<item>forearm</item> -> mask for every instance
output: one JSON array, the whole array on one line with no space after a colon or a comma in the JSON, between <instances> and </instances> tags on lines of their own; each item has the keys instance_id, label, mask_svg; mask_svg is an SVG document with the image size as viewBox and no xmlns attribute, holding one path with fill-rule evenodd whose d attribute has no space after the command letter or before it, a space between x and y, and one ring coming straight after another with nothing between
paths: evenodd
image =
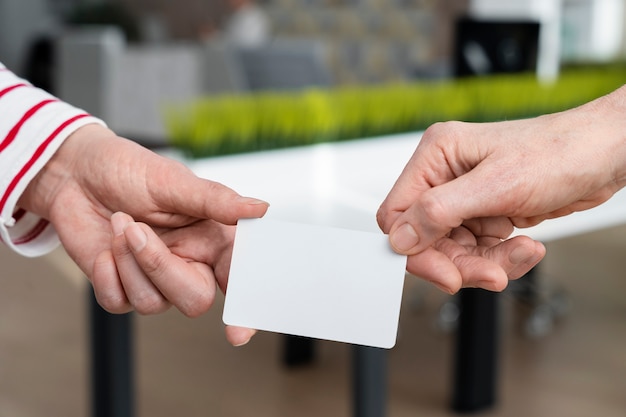
<instances>
[{"instance_id":1,"label":"forearm","mask_svg":"<svg viewBox=\"0 0 626 417\"><path fill-rule=\"evenodd\" d=\"M33 256L45 253L55 246L54 232L46 221L19 208L18 201L28 185L55 153L67 137L81 127L91 123L103 123L88 114L65 103L45 92L32 86L28 82L17 77L0 64L0 236L4 242L17 251L25 255Z\"/></svg>"},{"instance_id":2,"label":"forearm","mask_svg":"<svg viewBox=\"0 0 626 417\"><path fill-rule=\"evenodd\" d=\"M603 142L607 144L605 150L608 162L609 175L614 182L616 188L620 189L626 186L626 85L611 93L582 107L587 107L593 124L603 125L606 130L606 136L590 138L598 143Z\"/></svg>"}]
</instances>

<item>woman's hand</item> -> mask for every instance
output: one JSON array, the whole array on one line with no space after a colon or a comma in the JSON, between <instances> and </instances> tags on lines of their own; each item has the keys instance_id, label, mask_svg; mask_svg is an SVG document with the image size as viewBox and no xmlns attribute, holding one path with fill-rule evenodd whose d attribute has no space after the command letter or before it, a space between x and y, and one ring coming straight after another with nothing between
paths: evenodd
<instances>
[{"instance_id":1,"label":"woman's hand","mask_svg":"<svg viewBox=\"0 0 626 417\"><path fill-rule=\"evenodd\" d=\"M18 205L51 221L68 253L92 282L97 300L107 310L114 313L122 313L134 310L142 314L152 314L164 311L172 304L187 316L194 317L206 312L213 303L217 286L225 291L237 219L263 217L268 207L267 203L255 199L243 197L221 184L198 178L182 164L162 157L97 125L89 125L78 130L67 140L29 186ZM245 343L251 336L252 330L229 328L226 335L234 345Z\"/></svg>"}]
</instances>

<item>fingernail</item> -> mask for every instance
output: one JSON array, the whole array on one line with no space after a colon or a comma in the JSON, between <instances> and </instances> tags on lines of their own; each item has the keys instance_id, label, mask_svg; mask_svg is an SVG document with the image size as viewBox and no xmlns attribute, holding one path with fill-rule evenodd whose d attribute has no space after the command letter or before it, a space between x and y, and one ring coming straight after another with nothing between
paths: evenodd
<instances>
[{"instance_id":1,"label":"fingernail","mask_svg":"<svg viewBox=\"0 0 626 417\"><path fill-rule=\"evenodd\" d=\"M431 283L441 291L450 295L453 295L457 293L459 291L451 289L448 285L438 282L434 281Z\"/></svg>"},{"instance_id":2,"label":"fingernail","mask_svg":"<svg viewBox=\"0 0 626 417\"><path fill-rule=\"evenodd\" d=\"M114 234L114 236L118 236L122 234L124 231L124 229L129 222L128 220L123 214L119 213L114 213L111 218L112 229Z\"/></svg>"},{"instance_id":3,"label":"fingernail","mask_svg":"<svg viewBox=\"0 0 626 417\"><path fill-rule=\"evenodd\" d=\"M533 254L532 250L524 246L521 246L516 248L510 253L509 258L510 262L515 265L528 261Z\"/></svg>"},{"instance_id":4,"label":"fingernail","mask_svg":"<svg viewBox=\"0 0 626 417\"><path fill-rule=\"evenodd\" d=\"M267 202L259 199L248 197L240 197L239 201L243 204L254 205L270 205Z\"/></svg>"},{"instance_id":5,"label":"fingernail","mask_svg":"<svg viewBox=\"0 0 626 417\"><path fill-rule=\"evenodd\" d=\"M494 292L501 292L507 287L508 283L508 279L506 280L500 280L496 281L490 280L482 280L475 283L475 287L479 288Z\"/></svg>"},{"instance_id":6,"label":"fingernail","mask_svg":"<svg viewBox=\"0 0 626 417\"><path fill-rule=\"evenodd\" d=\"M241 347L248 344L249 343L251 339L249 339L233 344L234 347Z\"/></svg>"},{"instance_id":7,"label":"fingernail","mask_svg":"<svg viewBox=\"0 0 626 417\"><path fill-rule=\"evenodd\" d=\"M417 245L419 241L419 237L414 228L410 224L406 223L399 227L390 237L390 241L393 247L398 250L402 252L408 251Z\"/></svg>"},{"instance_id":8,"label":"fingernail","mask_svg":"<svg viewBox=\"0 0 626 417\"><path fill-rule=\"evenodd\" d=\"M147 242L147 236L137 223L130 223L125 227L124 232L125 236L129 245L134 252L138 252L142 250L146 246Z\"/></svg>"},{"instance_id":9,"label":"fingernail","mask_svg":"<svg viewBox=\"0 0 626 417\"><path fill-rule=\"evenodd\" d=\"M234 333L231 332L230 343L231 341L232 346L236 347L240 347L245 345L249 343L255 333L255 331L251 329L243 328L230 328L234 330Z\"/></svg>"}]
</instances>

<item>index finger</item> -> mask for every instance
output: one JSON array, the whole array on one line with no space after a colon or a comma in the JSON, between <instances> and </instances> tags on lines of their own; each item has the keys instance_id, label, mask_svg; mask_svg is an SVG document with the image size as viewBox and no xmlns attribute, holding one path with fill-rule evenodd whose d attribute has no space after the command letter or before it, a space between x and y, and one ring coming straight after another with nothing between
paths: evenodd
<instances>
[{"instance_id":1,"label":"index finger","mask_svg":"<svg viewBox=\"0 0 626 417\"><path fill-rule=\"evenodd\" d=\"M241 218L257 218L263 216L270 205L266 202L258 199L242 196L230 188L220 183L197 177L191 171L180 175L175 181L176 186L170 188L168 195L163 201L173 213L182 214L201 219L212 219L224 224L234 225Z\"/></svg>"},{"instance_id":2,"label":"index finger","mask_svg":"<svg viewBox=\"0 0 626 417\"><path fill-rule=\"evenodd\" d=\"M391 227L396 221L400 215L412 205L420 194L431 187L425 183L420 171L414 168L416 160L419 160L420 147L418 146L413 155L392 187L385 199L380 206L376 214L376 218L379 226L384 233L389 233Z\"/></svg>"},{"instance_id":3,"label":"index finger","mask_svg":"<svg viewBox=\"0 0 626 417\"><path fill-rule=\"evenodd\" d=\"M264 216L269 204L261 200L242 196L232 189L220 183L199 177L188 167L182 163L158 156L158 160L150 166L150 174L146 179L148 183L146 187L155 207L154 211L161 214L184 216L197 219L212 219L224 224L234 225L241 218L255 218ZM150 224L162 224L162 222L153 218L148 218Z\"/></svg>"},{"instance_id":4,"label":"index finger","mask_svg":"<svg viewBox=\"0 0 626 417\"><path fill-rule=\"evenodd\" d=\"M139 267L166 299L188 317L196 317L206 312L212 306L216 291L216 282L212 269L206 264L199 262L191 262L174 254L170 250L148 225L141 223L129 223L124 230L124 235Z\"/></svg>"},{"instance_id":5,"label":"index finger","mask_svg":"<svg viewBox=\"0 0 626 417\"><path fill-rule=\"evenodd\" d=\"M465 168L457 167L450 157L450 150L445 149L455 142L456 132L455 127L458 123L447 122L435 124L429 127L424 133L411 157L377 212L377 221L383 232L388 233L398 217L419 199L424 192L454 179L465 172Z\"/></svg>"}]
</instances>

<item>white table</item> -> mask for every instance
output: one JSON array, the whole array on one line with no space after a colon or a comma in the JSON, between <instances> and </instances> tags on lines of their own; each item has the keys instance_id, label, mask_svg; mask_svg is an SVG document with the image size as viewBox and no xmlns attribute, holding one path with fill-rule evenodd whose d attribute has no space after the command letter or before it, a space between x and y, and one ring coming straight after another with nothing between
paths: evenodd
<instances>
[{"instance_id":1,"label":"white table","mask_svg":"<svg viewBox=\"0 0 626 417\"><path fill-rule=\"evenodd\" d=\"M379 231L375 219L376 210L400 173L418 142L420 135L405 135L396 137L335 143L193 160L183 160L197 175L225 184L244 195L262 198L270 203L270 208L266 216L278 219L371 231Z\"/></svg>"},{"instance_id":2,"label":"white table","mask_svg":"<svg viewBox=\"0 0 626 417\"><path fill-rule=\"evenodd\" d=\"M181 160L200 176L224 183L242 194L264 199L272 205L266 216L278 219L371 231L378 231L375 213L418 144L420 134L406 134L379 138L194 160L185 159L177 151L163 151L164 155ZM461 411L473 411L488 407L495 401L495 361L497 345L495 311L496 293L468 293L457 339L453 407ZM129 315L114 316L104 313L92 299L92 341L96 348L92 353L94 365L94 416L104 415L102 405L117 410L119 415L131 415L133 406L131 361L132 342ZM533 228L517 231L546 242L626 223L626 191L621 191L602 206L562 218L544 222ZM354 415L361 417L379 417L385 415L385 351L355 346L354 365Z\"/></svg>"},{"instance_id":3,"label":"white table","mask_svg":"<svg viewBox=\"0 0 626 417\"><path fill-rule=\"evenodd\" d=\"M184 161L199 176L223 183L244 195L260 198L269 202L271 206L266 216L278 219L371 231L379 231L375 218L375 213L414 151L422 135L416 133L303 147ZM461 296L465 319L461 317L457 342L456 369L452 406L458 411L474 411L489 407L495 402L497 341L496 330L497 294L465 289ZM626 223L626 192L622 191L602 206L562 218L548 221L532 228L515 231L545 242ZM384 353L358 349L355 353L355 415L376 417L384 414Z\"/></svg>"},{"instance_id":4,"label":"white table","mask_svg":"<svg viewBox=\"0 0 626 417\"><path fill-rule=\"evenodd\" d=\"M407 134L371 139L194 160L184 159L179 152L168 150L160 153L182 161L200 176L224 183L242 194L267 200L272 205L266 216L279 219L372 231L378 231L375 218L376 211L418 144L420 134ZM462 315L457 339L453 407L459 411L474 411L490 407L495 400L495 372L497 351L495 293L484 292L468 296L469 304ZM103 311L90 293L92 340L93 416L133 416L132 326L131 315L112 315ZM520 232L546 242L626 223L626 191L621 191L603 205L590 210L546 222ZM380 417L385 415L385 376L386 356L384 350L370 348L354 347L354 415L361 417Z\"/></svg>"},{"instance_id":5,"label":"white table","mask_svg":"<svg viewBox=\"0 0 626 417\"><path fill-rule=\"evenodd\" d=\"M277 219L361 230L381 232L376 223L375 214L380 204L411 155L419 139L420 135L405 135L396 137L336 143L195 160L183 160L197 175L225 184L244 195L264 199L271 204L266 216ZM386 415L386 351L354 345L353 358L353 415L360 417L381 417ZM286 364L305 363L312 358L313 341L295 338L287 336L284 356Z\"/></svg>"},{"instance_id":6,"label":"white table","mask_svg":"<svg viewBox=\"0 0 626 417\"><path fill-rule=\"evenodd\" d=\"M169 154L185 163L199 176L223 183L241 194L260 198L269 202L271 206L266 216L278 219L371 231L379 231L375 218L375 213L419 143L421 134L404 134L392 136L286 149L191 160L182 158L179 154ZM626 190L622 190L606 203L593 209L544 222L534 227L514 232L546 242L626 223Z\"/></svg>"}]
</instances>

